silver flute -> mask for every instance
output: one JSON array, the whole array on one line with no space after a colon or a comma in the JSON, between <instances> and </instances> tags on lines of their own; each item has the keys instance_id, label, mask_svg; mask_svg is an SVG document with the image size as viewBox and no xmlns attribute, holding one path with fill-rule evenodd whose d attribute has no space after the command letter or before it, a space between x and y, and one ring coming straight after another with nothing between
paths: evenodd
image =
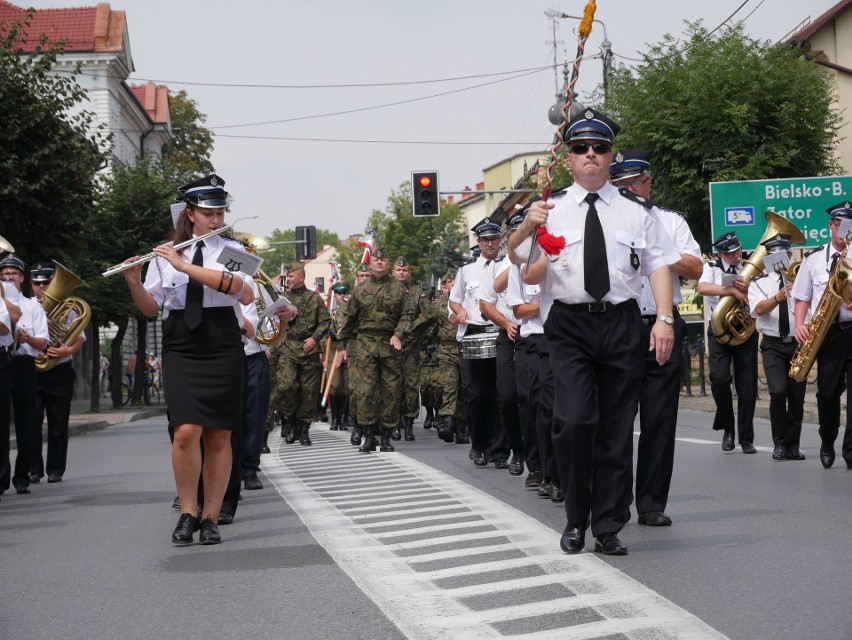
<instances>
[{"instance_id":1,"label":"silver flute","mask_svg":"<svg viewBox=\"0 0 852 640\"><path fill-rule=\"evenodd\" d=\"M103 273L103 277L107 277L150 261L157 257L156 252L151 252L130 262L126 262L115 265ZM213 236L219 235L231 230L230 226L226 225L222 227L203 235L178 244L173 246L177 252L195 243Z\"/></svg>"}]
</instances>

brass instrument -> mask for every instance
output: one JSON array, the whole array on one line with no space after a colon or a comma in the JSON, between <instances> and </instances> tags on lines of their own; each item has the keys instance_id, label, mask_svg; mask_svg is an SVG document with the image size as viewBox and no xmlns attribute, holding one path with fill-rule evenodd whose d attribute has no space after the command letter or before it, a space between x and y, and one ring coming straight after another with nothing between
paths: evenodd
<instances>
[{"instance_id":1,"label":"brass instrument","mask_svg":"<svg viewBox=\"0 0 852 640\"><path fill-rule=\"evenodd\" d=\"M712 313L711 324L715 338L720 343L735 346L742 344L751 336L756 327L755 320L751 315L749 309L733 295L722 297ZM784 217L772 211L766 211L764 215L768 223L767 228L759 242L757 248L753 251L739 275L749 282L764 270L763 261L768 252L762 243L771 237L780 233L790 236L792 244L805 244L805 239L801 231Z\"/></svg>"},{"instance_id":2,"label":"brass instrument","mask_svg":"<svg viewBox=\"0 0 852 640\"><path fill-rule=\"evenodd\" d=\"M124 271L128 269L148 262L157 257L156 252L150 252L130 262L120 263L114 266L101 274L104 278ZM179 251L197 242L202 241L210 237L222 234L230 230L230 226L226 225L201 236L193 238L173 246L175 250Z\"/></svg>"},{"instance_id":3,"label":"brass instrument","mask_svg":"<svg viewBox=\"0 0 852 640\"><path fill-rule=\"evenodd\" d=\"M255 340L262 345L271 346L278 343L282 339L284 334L277 318L263 316L266 305L262 292L258 291L254 301L261 319L255 335ZM244 232L235 232L232 236L234 240L240 242L248 252L255 255L262 251L270 249L271 245L265 238ZM273 302L279 299L281 295L267 274L258 268L254 276L255 283L266 290Z\"/></svg>"},{"instance_id":4,"label":"brass instrument","mask_svg":"<svg viewBox=\"0 0 852 640\"><path fill-rule=\"evenodd\" d=\"M820 347L840 308L841 303L852 301L852 261L846 258L849 245L847 241L847 246L839 258L808 326L809 334L806 342L798 346L792 358L788 375L795 380L800 382L806 379L815 361Z\"/></svg>"},{"instance_id":5,"label":"brass instrument","mask_svg":"<svg viewBox=\"0 0 852 640\"><path fill-rule=\"evenodd\" d=\"M4 238L0 235L0 252L14 253L14 248L11 243L10 243Z\"/></svg>"},{"instance_id":6,"label":"brass instrument","mask_svg":"<svg viewBox=\"0 0 852 640\"><path fill-rule=\"evenodd\" d=\"M48 347L57 347L60 341L68 345L74 344L91 320L91 311L89 305L79 297L68 297L71 291L83 284L82 280L59 263L54 261L55 267L55 274L45 291L41 304L47 316L49 335ZM37 372L47 372L57 365L60 360L50 357L45 353L36 357L35 364Z\"/></svg>"}]
</instances>

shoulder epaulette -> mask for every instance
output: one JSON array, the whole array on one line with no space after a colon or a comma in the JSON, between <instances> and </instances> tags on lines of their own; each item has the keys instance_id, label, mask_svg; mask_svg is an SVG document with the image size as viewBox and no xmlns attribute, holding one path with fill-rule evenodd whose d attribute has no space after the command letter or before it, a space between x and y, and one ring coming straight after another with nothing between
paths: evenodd
<instances>
[{"instance_id":1,"label":"shoulder epaulette","mask_svg":"<svg viewBox=\"0 0 852 640\"><path fill-rule=\"evenodd\" d=\"M502 260L507 256L503 255L493 260L494 263L498 263L502 261Z\"/></svg>"},{"instance_id":2,"label":"shoulder epaulette","mask_svg":"<svg viewBox=\"0 0 852 640\"><path fill-rule=\"evenodd\" d=\"M659 210L668 212L676 215L681 217L685 217L683 213L679 211L671 209L667 207L663 207L657 204L655 204Z\"/></svg>"},{"instance_id":3,"label":"shoulder epaulette","mask_svg":"<svg viewBox=\"0 0 852 640\"><path fill-rule=\"evenodd\" d=\"M466 266L473 264L477 261L477 258L474 258L470 260L461 264L458 268L461 269L465 267Z\"/></svg>"},{"instance_id":4,"label":"shoulder epaulette","mask_svg":"<svg viewBox=\"0 0 852 640\"><path fill-rule=\"evenodd\" d=\"M768 277L769 274L768 273L764 271L759 275L752 278L752 282L760 279Z\"/></svg>"},{"instance_id":5,"label":"shoulder epaulette","mask_svg":"<svg viewBox=\"0 0 852 640\"><path fill-rule=\"evenodd\" d=\"M822 245L818 247L817 247L805 252L802 257L807 257L811 255L824 249L826 245Z\"/></svg>"},{"instance_id":6,"label":"shoulder epaulette","mask_svg":"<svg viewBox=\"0 0 852 640\"><path fill-rule=\"evenodd\" d=\"M552 199L559 198L563 197L567 192L568 191L568 187L559 190L555 192L550 193L548 197L548 199Z\"/></svg>"},{"instance_id":7,"label":"shoulder epaulette","mask_svg":"<svg viewBox=\"0 0 852 640\"><path fill-rule=\"evenodd\" d=\"M637 203L646 208L646 209L650 209L656 206L651 200L638 195L624 188L619 189L619 194L627 199Z\"/></svg>"}]
</instances>

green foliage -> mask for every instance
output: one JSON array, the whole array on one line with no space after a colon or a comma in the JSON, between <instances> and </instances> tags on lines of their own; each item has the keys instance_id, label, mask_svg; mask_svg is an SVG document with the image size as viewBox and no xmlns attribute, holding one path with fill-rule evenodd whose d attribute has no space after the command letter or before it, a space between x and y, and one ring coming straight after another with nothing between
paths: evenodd
<instances>
[{"instance_id":1,"label":"green foliage","mask_svg":"<svg viewBox=\"0 0 852 640\"><path fill-rule=\"evenodd\" d=\"M712 36L698 23L690 23L685 44L669 35L645 54L644 62L632 72L623 66L614 72L606 105L602 109L622 126L616 147L653 149L654 199L684 213L697 240L706 251L710 244L709 182L716 181L747 180L836 174L840 170L834 157L840 117L832 102L835 92L830 76L786 46L755 41L744 35L741 28L728 29Z\"/></svg>"},{"instance_id":2,"label":"green foliage","mask_svg":"<svg viewBox=\"0 0 852 640\"><path fill-rule=\"evenodd\" d=\"M268 239L273 243L271 250L262 252L261 257L265 260L261 269L271 277L281 273L282 264L288 263L296 259L295 229L289 229L281 230L276 228ZM340 247L340 239L335 232L317 228L316 233L317 254L321 252L326 245L334 247ZM287 244L275 244L283 242Z\"/></svg>"},{"instance_id":3,"label":"green foliage","mask_svg":"<svg viewBox=\"0 0 852 640\"><path fill-rule=\"evenodd\" d=\"M214 145L212 132L201 125L206 121L206 115L201 112L196 101L190 98L185 91L181 89L178 93L169 95L169 106L172 129L172 139L162 148L162 156L174 182L180 185L214 172L214 168L210 159Z\"/></svg>"},{"instance_id":4,"label":"green foliage","mask_svg":"<svg viewBox=\"0 0 852 640\"><path fill-rule=\"evenodd\" d=\"M51 69L63 48L62 44L49 45L43 36L33 53L25 53L26 38L24 34L32 17L29 13L24 23L0 25L0 198L3 213L1 233L15 246L16 252L29 262L49 258L56 259L72 268L87 252L86 239L92 226L95 172L103 162L98 145L108 140L98 132L92 133L94 113L79 107L87 97L75 80L79 67L71 74L52 74Z\"/></svg>"}]
</instances>

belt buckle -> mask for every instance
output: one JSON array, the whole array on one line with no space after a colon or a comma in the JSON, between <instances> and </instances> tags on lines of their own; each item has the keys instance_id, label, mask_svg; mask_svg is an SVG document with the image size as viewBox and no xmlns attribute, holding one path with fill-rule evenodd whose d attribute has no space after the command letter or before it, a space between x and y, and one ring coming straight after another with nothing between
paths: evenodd
<instances>
[{"instance_id":1,"label":"belt buckle","mask_svg":"<svg viewBox=\"0 0 852 640\"><path fill-rule=\"evenodd\" d=\"M591 302L587 303L588 305L588 313L601 313L606 311L606 305L607 305L606 301L598 301L596 302Z\"/></svg>"},{"instance_id":2,"label":"belt buckle","mask_svg":"<svg viewBox=\"0 0 852 640\"><path fill-rule=\"evenodd\" d=\"M792 342L793 338L790 336L785 336L780 338L783 343L788 343Z\"/></svg>"}]
</instances>

